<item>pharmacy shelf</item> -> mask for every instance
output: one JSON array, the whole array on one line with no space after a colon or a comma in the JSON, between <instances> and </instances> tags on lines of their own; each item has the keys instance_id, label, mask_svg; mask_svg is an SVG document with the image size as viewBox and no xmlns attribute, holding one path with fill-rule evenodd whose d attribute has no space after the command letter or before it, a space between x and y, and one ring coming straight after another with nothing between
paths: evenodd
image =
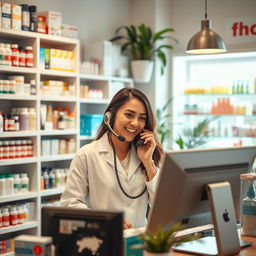
<instances>
[{"instance_id":1,"label":"pharmacy shelf","mask_svg":"<svg viewBox=\"0 0 256 256\"><path fill-rule=\"evenodd\" d=\"M26 31L17 31L9 29L5 29L1 28L0 31L2 39L3 38L15 38L15 39L19 38L23 38L25 37L34 39L37 38L38 34L38 33Z\"/></svg>"},{"instance_id":2,"label":"pharmacy shelf","mask_svg":"<svg viewBox=\"0 0 256 256\"><path fill-rule=\"evenodd\" d=\"M77 102L77 98L75 97L63 97L65 96L61 97L47 96L40 96L40 100L43 101L52 101L56 102L54 101L63 102L75 102L73 103Z\"/></svg>"},{"instance_id":3,"label":"pharmacy shelf","mask_svg":"<svg viewBox=\"0 0 256 256\"><path fill-rule=\"evenodd\" d=\"M28 199L35 198L38 196L38 192L29 192L25 193L21 193L12 195L5 196L1 196L0 198L0 202L2 203L15 201L24 200Z\"/></svg>"},{"instance_id":4,"label":"pharmacy shelf","mask_svg":"<svg viewBox=\"0 0 256 256\"><path fill-rule=\"evenodd\" d=\"M27 222L23 224L13 226L5 227L0 228L0 235L9 233L19 231L33 228L37 228L38 226L38 222L36 221L31 221Z\"/></svg>"},{"instance_id":5,"label":"pharmacy shelf","mask_svg":"<svg viewBox=\"0 0 256 256\"><path fill-rule=\"evenodd\" d=\"M72 154L68 154L56 155L44 156L40 157L41 162L47 162L56 161L69 160L74 159L72 158L76 155L74 153Z\"/></svg>"},{"instance_id":6,"label":"pharmacy shelf","mask_svg":"<svg viewBox=\"0 0 256 256\"><path fill-rule=\"evenodd\" d=\"M230 97L240 96L238 97L243 96L256 96L256 94L251 94L253 93L247 94L243 93L245 94L213 94L215 93L211 94L188 94L184 93L186 94L181 94L180 96L204 96L215 97L213 96L219 97L223 96L228 97L232 96Z\"/></svg>"},{"instance_id":7,"label":"pharmacy shelf","mask_svg":"<svg viewBox=\"0 0 256 256\"><path fill-rule=\"evenodd\" d=\"M0 72L15 73L20 73L31 74L35 74L37 71L37 69L33 68L20 67L6 66L0 66Z\"/></svg>"},{"instance_id":8,"label":"pharmacy shelf","mask_svg":"<svg viewBox=\"0 0 256 256\"><path fill-rule=\"evenodd\" d=\"M75 72L67 72L63 71L47 70L41 70L40 73L42 75L54 76L63 77L71 77L75 78L77 77L77 73Z\"/></svg>"},{"instance_id":9,"label":"pharmacy shelf","mask_svg":"<svg viewBox=\"0 0 256 256\"><path fill-rule=\"evenodd\" d=\"M40 133L41 136L51 136L55 135L53 136L60 135L75 135L77 134L77 130L41 130Z\"/></svg>"},{"instance_id":10,"label":"pharmacy shelf","mask_svg":"<svg viewBox=\"0 0 256 256\"><path fill-rule=\"evenodd\" d=\"M13 252L7 252L9 253L0 254L2 256L15 256L15 253Z\"/></svg>"},{"instance_id":11,"label":"pharmacy shelf","mask_svg":"<svg viewBox=\"0 0 256 256\"><path fill-rule=\"evenodd\" d=\"M80 99L80 101L79 99L80 103L85 104L108 104L110 101L110 99Z\"/></svg>"},{"instance_id":12,"label":"pharmacy shelf","mask_svg":"<svg viewBox=\"0 0 256 256\"><path fill-rule=\"evenodd\" d=\"M37 136L38 134L38 132L36 131L18 131L16 132L1 132L0 135L1 138L7 138L12 137L10 138L19 137L30 137Z\"/></svg>"},{"instance_id":13,"label":"pharmacy shelf","mask_svg":"<svg viewBox=\"0 0 256 256\"><path fill-rule=\"evenodd\" d=\"M60 188L57 188L44 190L40 191L40 193L42 197L56 195L62 194L64 190L64 187Z\"/></svg>"},{"instance_id":14,"label":"pharmacy shelf","mask_svg":"<svg viewBox=\"0 0 256 256\"><path fill-rule=\"evenodd\" d=\"M39 34L40 40L42 42L50 42L54 43L55 42L62 46L65 45L72 45L70 44L76 45L80 42L79 41L78 39L74 39L60 36L51 35L43 34Z\"/></svg>"},{"instance_id":15,"label":"pharmacy shelf","mask_svg":"<svg viewBox=\"0 0 256 256\"><path fill-rule=\"evenodd\" d=\"M0 160L0 166L15 165L22 164L35 163L39 160L38 159L37 157L28 157L26 158L20 158L14 159Z\"/></svg>"},{"instance_id":16,"label":"pharmacy shelf","mask_svg":"<svg viewBox=\"0 0 256 256\"><path fill-rule=\"evenodd\" d=\"M133 83L133 79L129 78L116 77L110 76L94 75L82 74L81 72L79 76L81 78L79 79L89 80L106 81L115 81L127 83Z\"/></svg>"},{"instance_id":17,"label":"pharmacy shelf","mask_svg":"<svg viewBox=\"0 0 256 256\"><path fill-rule=\"evenodd\" d=\"M230 114L198 114L192 113L194 114L190 113L192 114L188 113L184 113L181 115L186 116L200 116L198 117L207 116L220 117L224 116L225 117L256 117L255 113L254 115L246 115Z\"/></svg>"},{"instance_id":18,"label":"pharmacy shelf","mask_svg":"<svg viewBox=\"0 0 256 256\"><path fill-rule=\"evenodd\" d=\"M37 96L29 95L23 95L7 94L0 94L0 100L12 100L25 101L23 100L28 101L33 101L37 100Z\"/></svg>"}]
</instances>

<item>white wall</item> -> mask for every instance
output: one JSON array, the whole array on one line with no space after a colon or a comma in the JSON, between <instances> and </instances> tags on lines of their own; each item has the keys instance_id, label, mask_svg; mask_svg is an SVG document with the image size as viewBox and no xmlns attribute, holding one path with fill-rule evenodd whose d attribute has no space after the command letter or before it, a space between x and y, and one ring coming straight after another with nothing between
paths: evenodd
<instances>
[{"instance_id":1,"label":"white wall","mask_svg":"<svg viewBox=\"0 0 256 256\"><path fill-rule=\"evenodd\" d=\"M189 40L196 32L200 31L201 21L204 17L204 0L171 0L169 18L170 16L170 22L176 30L176 36L179 40L180 43L174 52L178 52L182 53L185 51L187 44ZM226 30L225 26L227 21L227 19L236 17L247 16L252 16L256 17L256 0L208 0L208 17L212 23L212 29L220 35L221 35L225 41L226 35ZM230 50L256 48L256 43L252 44L232 44L228 43L226 47Z\"/></svg>"}]
</instances>

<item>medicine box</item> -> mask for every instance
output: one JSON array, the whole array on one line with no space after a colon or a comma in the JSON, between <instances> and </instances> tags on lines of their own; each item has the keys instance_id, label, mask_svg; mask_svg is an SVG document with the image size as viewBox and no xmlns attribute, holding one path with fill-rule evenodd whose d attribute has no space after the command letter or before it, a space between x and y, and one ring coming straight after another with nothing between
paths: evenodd
<instances>
[{"instance_id":1,"label":"medicine box","mask_svg":"<svg viewBox=\"0 0 256 256\"><path fill-rule=\"evenodd\" d=\"M44 256L51 256L51 250L52 238L50 237L43 237L28 235L20 235L16 237L15 238L14 242L15 250L15 256L39 256L37 255Z\"/></svg>"},{"instance_id":2,"label":"medicine box","mask_svg":"<svg viewBox=\"0 0 256 256\"><path fill-rule=\"evenodd\" d=\"M2 28L7 29L11 29L11 4L9 3L2 2L1 8L2 6L2 11L1 24Z\"/></svg>"},{"instance_id":3,"label":"medicine box","mask_svg":"<svg viewBox=\"0 0 256 256\"><path fill-rule=\"evenodd\" d=\"M61 31L62 19L62 15L60 12L50 11L42 11L44 12L39 12L38 11L37 16L44 16L46 19L46 32L47 34L61 36Z\"/></svg>"},{"instance_id":4,"label":"medicine box","mask_svg":"<svg viewBox=\"0 0 256 256\"><path fill-rule=\"evenodd\" d=\"M102 122L103 118L103 115L100 115L95 114L91 115L81 115L80 118L80 135L92 136L93 137L95 136L99 127Z\"/></svg>"},{"instance_id":5,"label":"medicine box","mask_svg":"<svg viewBox=\"0 0 256 256\"><path fill-rule=\"evenodd\" d=\"M51 146L51 142L50 139L43 139L41 143L41 155L43 156L47 156L51 154L51 149L50 151Z\"/></svg>"},{"instance_id":6,"label":"medicine box","mask_svg":"<svg viewBox=\"0 0 256 256\"><path fill-rule=\"evenodd\" d=\"M14 30L21 30L21 26L22 10L20 5L12 4L12 16L11 14L12 19L11 22L13 31Z\"/></svg>"},{"instance_id":7,"label":"medicine box","mask_svg":"<svg viewBox=\"0 0 256 256\"><path fill-rule=\"evenodd\" d=\"M145 232L145 227L140 227L142 228L135 228L124 230L123 234L124 244L124 256L143 256L143 249L134 249L130 248L134 245L141 244L144 242L139 239L139 234Z\"/></svg>"},{"instance_id":8,"label":"medicine box","mask_svg":"<svg viewBox=\"0 0 256 256\"><path fill-rule=\"evenodd\" d=\"M61 30L61 36L71 38L78 38L78 28L74 26L63 24L62 23Z\"/></svg>"}]
</instances>

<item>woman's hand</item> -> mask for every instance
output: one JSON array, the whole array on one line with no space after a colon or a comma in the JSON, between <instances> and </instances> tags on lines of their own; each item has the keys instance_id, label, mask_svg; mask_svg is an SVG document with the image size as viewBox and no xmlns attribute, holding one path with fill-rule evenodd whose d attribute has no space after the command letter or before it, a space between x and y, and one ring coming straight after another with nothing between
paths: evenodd
<instances>
[{"instance_id":1,"label":"woman's hand","mask_svg":"<svg viewBox=\"0 0 256 256\"><path fill-rule=\"evenodd\" d=\"M132 228L132 225L128 220L124 219L123 224L123 229L127 229Z\"/></svg>"},{"instance_id":2,"label":"woman's hand","mask_svg":"<svg viewBox=\"0 0 256 256\"><path fill-rule=\"evenodd\" d=\"M144 145L142 146L138 146L137 149L137 154L139 158L143 164L146 169L148 178L148 180L151 180L154 176L156 173L156 168L152 158L154 150L155 150L156 144L155 138L153 132L146 130L145 130L140 134L140 138L144 140Z\"/></svg>"}]
</instances>

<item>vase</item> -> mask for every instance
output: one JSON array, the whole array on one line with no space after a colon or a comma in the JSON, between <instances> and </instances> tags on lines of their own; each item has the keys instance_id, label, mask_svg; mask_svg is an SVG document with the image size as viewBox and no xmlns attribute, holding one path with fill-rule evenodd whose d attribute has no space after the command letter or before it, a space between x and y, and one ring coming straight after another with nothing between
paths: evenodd
<instances>
[{"instance_id":1,"label":"vase","mask_svg":"<svg viewBox=\"0 0 256 256\"><path fill-rule=\"evenodd\" d=\"M153 61L145 60L135 60L131 62L131 64L132 74L135 82L138 83L148 83L151 79L153 68Z\"/></svg>"},{"instance_id":2,"label":"vase","mask_svg":"<svg viewBox=\"0 0 256 256\"><path fill-rule=\"evenodd\" d=\"M143 252L143 256L172 256L172 252L171 251L169 252L160 253L154 252L149 252L144 250Z\"/></svg>"}]
</instances>

